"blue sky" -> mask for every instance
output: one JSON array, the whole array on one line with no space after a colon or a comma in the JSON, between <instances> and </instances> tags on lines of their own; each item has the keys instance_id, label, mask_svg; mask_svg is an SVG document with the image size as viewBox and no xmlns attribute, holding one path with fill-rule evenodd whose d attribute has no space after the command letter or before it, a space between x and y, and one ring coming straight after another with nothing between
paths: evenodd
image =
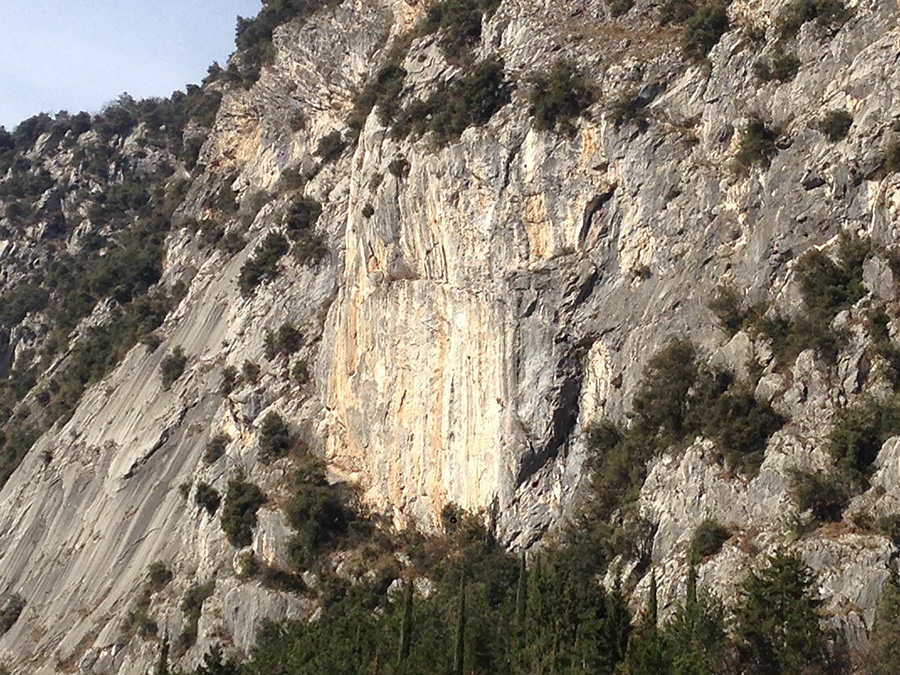
<instances>
[{"instance_id":1,"label":"blue sky","mask_svg":"<svg viewBox=\"0 0 900 675\"><path fill-rule=\"evenodd\" d=\"M106 103L127 92L136 98L168 95L190 83L199 83L206 74L207 67L216 59L222 66L234 47L234 30L236 15L255 16L261 6L260 0L2 0L2 38L0 42L0 124L11 130L21 120L41 112L54 113L59 110L96 112Z\"/></svg>"}]
</instances>

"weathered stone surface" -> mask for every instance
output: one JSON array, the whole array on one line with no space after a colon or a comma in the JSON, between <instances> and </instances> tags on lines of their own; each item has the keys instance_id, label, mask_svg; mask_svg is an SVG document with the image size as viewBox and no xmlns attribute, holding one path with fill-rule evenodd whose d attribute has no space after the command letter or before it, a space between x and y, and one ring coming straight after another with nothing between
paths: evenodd
<instances>
[{"instance_id":1,"label":"weathered stone surface","mask_svg":"<svg viewBox=\"0 0 900 675\"><path fill-rule=\"evenodd\" d=\"M730 600L748 569L779 545L793 546L816 572L828 611L857 639L871 623L873 605L894 549L887 539L842 525L797 536L798 515L790 497L790 469L821 470L829 463L823 447L835 407L884 390L883 363L866 355L865 316L872 301L896 302L893 272L882 257L866 263L864 282L871 295L835 320L850 336L834 367L808 350L785 368L777 367L770 344L745 332L727 341L707 306L717 287L728 283L750 302L771 299L774 308L797 313L803 304L792 274L795 260L814 245L832 250L841 231L857 232L885 246L896 241L900 224L900 177L878 172L891 121L900 116L896 3L858 2L851 20L831 36L808 23L794 44L802 68L792 82L758 84L751 70L760 53L773 47L783 0L731 4L732 28L711 52L708 64L686 64L678 52L679 28L657 26L647 2L614 22L600 0L529 3L505 0L484 27L478 57L499 52L517 86L508 107L442 149L423 139L395 139L372 113L354 146L314 173L318 140L342 125L356 92L379 65L387 39L408 29L424 9L420 4L358 0L276 30L276 59L251 89L229 88L199 162L205 167L173 217L162 284L186 283L188 292L160 331L163 341L154 353L139 344L110 376L88 390L72 419L44 435L0 494L0 591L15 590L29 601L20 621L0 640L0 657L17 673L144 673L157 657L156 642L122 639L122 626L151 562L164 561L176 576L151 602L151 612L169 637L181 631L181 597L193 583L217 580L200 622L199 641L182 662L189 667L222 635L245 654L261 617L309 616L314 606L236 576L235 554L216 520L179 494L179 485L205 481L222 493L240 471L269 494L251 549L267 564L284 565L289 528L279 510L291 462L257 463L257 429L267 409L276 409L327 463L333 479L359 483L368 502L401 525L436 526L442 507L452 502L487 515L502 543L527 548L565 516L584 477L584 427L606 416L623 422L646 361L674 335L689 335L709 361L749 376L751 359L762 372L755 392L793 420L772 439L759 475L749 480L724 470L711 443L702 439L653 463L641 495L640 512L658 526L651 551L664 607L683 596L687 546L701 520L715 518L735 531L720 553L699 565L700 583ZM245 299L236 286L240 267L267 233L280 226L291 196L274 191L284 172L297 169L312 177L302 189L324 205L318 225L330 253L313 266L285 259L281 276ZM594 81L599 98L570 135L531 128L527 78L569 57ZM202 248L186 222L211 215L205 202L226 184L246 206L258 190L270 197L247 227L247 247L235 256ZM403 98L424 96L457 72L432 36L412 43ZM884 445L869 492L855 500L850 512L897 513L897 439ZM782 139L769 167L738 168L733 159L751 114L782 126ZM44 226L21 241L0 240L0 288L22 281L21 269L42 264L37 243L54 230ZM290 358L265 358L264 337L288 320L304 334L303 348ZM847 109L855 118L847 139L833 144L815 129L818 118L826 108ZM646 100L647 126L612 121L614 103L631 90ZM188 355L187 370L168 391L160 384L159 363L177 345ZM223 368L260 364L260 381L220 393ZM230 438L225 456L208 467L201 458L208 439L222 431ZM36 318L11 334L10 344L37 344L45 329ZM65 244L73 251L100 226L84 220ZM292 365L309 362L312 382L302 386L289 380ZM55 176L71 172L71 152L45 161ZM394 176L388 166L401 155L410 163L408 175ZM766 44L751 41L748 26L766 28ZM635 603L643 602L648 576L636 581ZM288 120L301 111L305 128L293 131ZM59 208L66 219L77 215L63 197ZM104 305L79 330L104 320Z\"/></svg>"}]
</instances>

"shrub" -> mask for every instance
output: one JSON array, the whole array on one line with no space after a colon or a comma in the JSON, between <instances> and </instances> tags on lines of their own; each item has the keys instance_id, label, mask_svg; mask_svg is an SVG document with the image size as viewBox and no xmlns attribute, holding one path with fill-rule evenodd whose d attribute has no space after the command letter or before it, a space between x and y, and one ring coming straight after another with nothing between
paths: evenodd
<instances>
[{"instance_id":1,"label":"shrub","mask_svg":"<svg viewBox=\"0 0 900 675\"><path fill-rule=\"evenodd\" d=\"M612 116L614 123L617 128L628 122L634 122L637 127L642 131L646 129L648 125L648 121L646 112L646 108L648 101L640 96L634 89L628 89L620 94L613 107Z\"/></svg>"},{"instance_id":2,"label":"shrub","mask_svg":"<svg viewBox=\"0 0 900 675\"><path fill-rule=\"evenodd\" d=\"M288 251L290 246L286 238L278 232L270 232L256 249L251 257L245 262L240 271L239 284L242 296L247 297L251 296L256 288L261 282L274 280L279 274L278 264L280 260Z\"/></svg>"},{"instance_id":3,"label":"shrub","mask_svg":"<svg viewBox=\"0 0 900 675\"><path fill-rule=\"evenodd\" d=\"M242 377L244 381L253 384L257 384L261 370L259 365L246 359L242 367Z\"/></svg>"},{"instance_id":4,"label":"shrub","mask_svg":"<svg viewBox=\"0 0 900 675\"><path fill-rule=\"evenodd\" d=\"M162 380L164 388L167 389L183 374L187 362L187 358L182 348L178 346L171 353L162 360L161 365Z\"/></svg>"},{"instance_id":5,"label":"shrub","mask_svg":"<svg viewBox=\"0 0 900 675\"><path fill-rule=\"evenodd\" d=\"M500 4L498 0L445 0L430 6L422 29L427 32L441 31L440 44L449 61L456 62L467 60L472 49L480 40L482 27L482 15L492 14Z\"/></svg>"},{"instance_id":6,"label":"shrub","mask_svg":"<svg viewBox=\"0 0 900 675\"><path fill-rule=\"evenodd\" d=\"M764 459L764 452L768 439L787 421L772 409L767 402L760 401L746 388L740 385L732 385L726 392L718 393L717 389L721 386L717 383L709 393L706 405L694 405L695 414L701 419L697 425L705 436L715 441L717 446L722 452L729 466L740 469L749 475L755 475Z\"/></svg>"},{"instance_id":7,"label":"shrub","mask_svg":"<svg viewBox=\"0 0 900 675\"><path fill-rule=\"evenodd\" d=\"M836 417L835 424L828 438L827 449L836 462L840 471L857 484L867 476L884 442L892 436L900 432L900 401L895 397L884 402L865 401L839 411Z\"/></svg>"},{"instance_id":8,"label":"shrub","mask_svg":"<svg viewBox=\"0 0 900 675\"><path fill-rule=\"evenodd\" d=\"M734 288L728 285L719 287L707 306L717 317L720 327L731 337L738 333L743 327L746 316L742 306L742 299Z\"/></svg>"},{"instance_id":9,"label":"shrub","mask_svg":"<svg viewBox=\"0 0 900 675\"><path fill-rule=\"evenodd\" d=\"M287 215L284 220L284 225L287 235L292 241L296 241L301 237L310 232L314 227L322 212L322 205L314 199L303 197L294 200Z\"/></svg>"},{"instance_id":10,"label":"shrub","mask_svg":"<svg viewBox=\"0 0 900 675\"><path fill-rule=\"evenodd\" d=\"M22 283L13 288L0 299L0 326L12 327L20 323L28 313L43 310L48 305L49 295L48 291L35 283Z\"/></svg>"},{"instance_id":11,"label":"shrub","mask_svg":"<svg viewBox=\"0 0 900 675\"><path fill-rule=\"evenodd\" d=\"M829 322L842 310L853 305L867 293L862 280L862 268L871 251L870 241L851 235L845 234L840 238L837 264L821 251L814 249L803 255L797 264L796 273L805 305L811 314L825 316Z\"/></svg>"},{"instance_id":12,"label":"shrub","mask_svg":"<svg viewBox=\"0 0 900 675\"><path fill-rule=\"evenodd\" d=\"M292 376L294 380L298 385L302 386L308 383L310 378L309 368L307 362L301 359L294 366L292 372Z\"/></svg>"},{"instance_id":13,"label":"shrub","mask_svg":"<svg viewBox=\"0 0 900 675\"><path fill-rule=\"evenodd\" d=\"M293 477L294 493L287 510L289 521L296 532L290 544L292 559L298 569L306 569L317 555L347 533L350 522L353 518L352 514L345 508L334 489L328 484L322 463L308 455Z\"/></svg>"},{"instance_id":14,"label":"shrub","mask_svg":"<svg viewBox=\"0 0 900 675\"><path fill-rule=\"evenodd\" d=\"M889 173L893 173L900 172L900 140L895 139L888 144L885 155L884 164L885 170Z\"/></svg>"},{"instance_id":15,"label":"shrub","mask_svg":"<svg viewBox=\"0 0 900 675\"><path fill-rule=\"evenodd\" d=\"M257 511L267 500L266 495L255 485L240 479L229 480L227 493L221 515L221 525L228 541L235 547L242 547L249 546L252 542L252 531L257 523Z\"/></svg>"},{"instance_id":16,"label":"shrub","mask_svg":"<svg viewBox=\"0 0 900 675\"><path fill-rule=\"evenodd\" d=\"M896 648L900 640L900 578L897 571L896 561L891 561L890 573L882 588L881 594L875 609L874 622L866 661L867 667L864 672L868 675L891 675L900 672L900 651Z\"/></svg>"},{"instance_id":17,"label":"shrub","mask_svg":"<svg viewBox=\"0 0 900 675\"><path fill-rule=\"evenodd\" d=\"M392 159L388 166L389 173L398 178L403 178L409 173L410 165L405 156L401 155Z\"/></svg>"},{"instance_id":18,"label":"shrub","mask_svg":"<svg viewBox=\"0 0 900 675\"><path fill-rule=\"evenodd\" d=\"M371 81L367 83L354 102L354 107L347 121L348 127L357 135L362 129L369 114L373 108L377 110L379 121L384 125L391 124L399 112L400 98L406 73L401 64L406 54L406 48L392 48L386 59L386 63Z\"/></svg>"},{"instance_id":19,"label":"shrub","mask_svg":"<svg viewBox=\"0 0 900 675\"><path fill-rule=\"evenodd\" d=\"M634 0L606 0L606 3L610 10L611 14L614 18L625 14L634 6Z\"/></svg>"},{"instance_id":20,"label":"shrub","mask_svg":"<svg viewBox=\"0 0 900 675\"><path fill-rule=\"evenodd\" d=\"M286 456L291 449L291 439L289 430L281 416L274 412L269 412L263 420L260 428L259 441L259 458L263 463L267 463L275 459Z\"/></svg>"},{"instance_id":21,"label":"shrub","mask_svg":"<svg viewBox=\"0 0 900 675\"><path fill-rule=\"evenodd\" d=\"M224 396L226 396L232 392L238 381L238 376L237 369L233 366L227 366L223 369L222 378L222 383L220 387L220 393Z\"/></svg>"},{"instance_id":22,"label":"shrub","mask_svg":"<svg viewBox=\"0 0 900 675\"><path fill-rule=\"evenodd\" d=\"M791 472L791 496L800 511L810 510L815 523L828 522L839 522L842 518L843 511L849 499L850 491L845 479L840 475L832 475L824 473L795 470Z\"/></svg>"},{"instance_id":23,"label":"shrub","mask_svg":"<svg viewBox=\"0 0 900 675\"><path fill-rule=\"evenodd\" d=\"M795 55L777 50L768 61L762 58L756 61L753 68L754 73L759 80L763 82L768 82L774 80L780 82L785 82L793 79L797 73L801 64Z\"/></svg>"},{"instance_id":24,"label":"shrub","mask_svg":"<svg viewBox=\"0 0 900 675\"><path fill-rule=\"evenodd\" d=\"M762 119L755 117L750 119L746 130L741 139L740 146L735 158L739 165L746 169L756 164L768 169L772 158L777 152L775 142L779 134L778 129L769 127Z\"/></svg>"},{"instance_id":25,"label":"shrub","mask_svg":"<svg viewBox=\"0 0 900 675\"><path fill-rule=\"evenodd\" d=\"M315 152L321 159L322 163L328 163L334 161L340 157L347 145L343 139L340 131L334 130L320 139Z\"/></svg>"},{"instance_id":26,"label":"shrub","mask_svg":"<svg viewBox=\"0 0 900 675\"><path fill-rule=\"evenodd\" d=\"M219 494L215 489L205 482L197 483L195 494L195 504L199 507L205 509L210 516L214 516L221 502L221 498Z\"/></svg>"},{"instance_id":27,"label":"shrub","mask_svg":"<svg viewBox=\"0 0 900 675\"><path fill-rule=\"evenodd\" d=\"M682 52L685 58L696 61L705 58L709 52L718 42L720 38L730 28L727 13L727 4L718 0L714 0L699 7L685 23L685 29L682 41Z\"/></svg>"},{"instance_id":28,"label":"shrub","mask_svg":"<svg viewBox=\"0 0 900 675\"><path fill-rule=\"evenodd\" d=\"M149 566L145 584L145 588L149 589L151 593L155 593L163 589L173 578L173 574L162 561L156 561Z\"/></svg>"},{"instance_id":29,"label":"shrub","mask_svg":"<svg viewBox=\"0 0 900 675\"><path fill-rule=\"evenodd\" d=\"M815 581L811 572L797 556L779 550L768 559L768 566L758 572L752 572L742 586L740 603L736 613L735 635L739 644L739 660L741 664L755 667L761 673L786 673L825 672L826 650L826 636L819 624L818 612L822 603L815 593Z\"/></svg>"},{"instance_id":30,"label":"shrub","mask_svg":"<svg viewBox=\"0 0 900 675\"><path fill-rule=\"evenodd\" d=\"M302 334L291 324L287 322L281 325L276 333L267 332L265 338L265 355L267 359L274 359L277 355L289 356L293 354L302 346L303 338Z\"/></svg>"},{"instance_id":31,"label":"shrub","mask_svg":"<svg viewBox=\"0 0 900 675\"><path fill-rule=\"evenodd\" d=\"M204 452L204 462L207 464L212 464L225 454L227 445L231 440L225 433L218 433L208 443Z\"/></svg>"},{"instance_id":32,"label":"shrub","mask_svg":"<svg viewBox=\"0 0 900 675\"><path fill-rule=\"evenodd\" d=\"M0 606L0 637L7 632L14 626L20 616L26 605L26 601L17 594L12 594L5 597L3 602Z\"/></svg>"},{"instance_id":33,"label":"shrub","mask_svg":"<svg viewBox=\"0 0 900 675\"><path fill-rule=\"evenodd\" d=\"M173 576L164 563L157 561L150 565L147 576L135 601L128 613L122 629L123 635L123 640L127 642L130 638L137 634L143 637L155 636L157 632L157 623L150 617L149 612L152 595L162 590L171 580Z\"/></svg>"},{"instance_id":34,"label":"shrub","mask_svg":"<svg viewBox=\"0 0 900 675\"><path fill-rule=\"evenodd\" d=\"M292 254L295 260L301 264L315 264L326 256L329 251L323 236L316 232L310 231L296 240L292 248Z\"/></svg>"},{"instance_id":35,"label":"shrub","mask_svg":"<svg viewBox=\"0 0 900 675\"><path fill-rule=\"evenodd\" d=\"M362 216L367 219L373 216L375 212L374 206L370 203L366 203L362 210Z\"/></svg>"},{"instance_id":36,"label":"shrub","mask_svg":"<svg viewBox=\"0 0 900 675\"><path fill-rule=\"evenodd\" d=\"M197 632L199 620L202 613L202 607L206 600L211 597L215 589L215 580L213 579L204 584L193 585L186 592L182 600L181 609L184 614L184 620L181 631L176 644L176 652L183 654L195 644L198 636Z\"/></svg>"},{"instance_id":37,"label":"shrub","mask_svg":"<svg viewBox=\"0 0 900 675\"><path fill-rule=\"evenodd\" d=\"M540 130L552 130L559 126L564 133L572 133L574 129L573 121L582 115L594 101L594 94L583 77L578 74L573 64L565 61L558 61L549 73L535 76L532 81L532 87L529 97L529 112L533 117L533 125Z\"/></svg>"},{"instance_id":38,"label":"shrub","mask_svg":"<svg viewBox=\"0 0 900 675\"><path fill-rule=\"evenodd\" d=\"M820 121L817 128L832 142L836 142L845 139L853 123L853 118L846 110L829 110Z\"/></svg>"},{"instance_id":39,"label":"shrub","mask_svg":"<svg viewBox=\"0 0 900 675\"><path fill-rule=\"evenodd\" d=\"M708 519L701 522L697 528L691 541L690 550L690 560L695 564L699 562L704 558L715 555L720 551L724 543L730 539L731 535L727 528L723 526L715 520Z\"/></svg>"},{"instance_id":40,"label":"shrub","mask_svg":"<svg viewBox=\"0 0 900 675\"><path fill-rule=\"evenodd\" d=\"M433 132L435 143L440 146L456 141L468 127L485 125L496 112L510 101L509 84L505 78L503 60L495 56L481 61L473 69L436 92L425 101L415 101L405 109L395 125L393 132L395 136L401 137L414 133L420 135L427 132Z\"/></svg>"},{"instance_id":41,"label":"shrub","mask_svg":"<svg viewBox=\"0 0 900 675\"><path fill-rule=\"evenodd\" d=\"M787 6L778 18L778 22L782 36L791 36L796 34L805 23L813 21L822 26L834 25L839 26L846 22L850 17L851 13L841 0L795 0Z\"/></svg>"}]
</instances>

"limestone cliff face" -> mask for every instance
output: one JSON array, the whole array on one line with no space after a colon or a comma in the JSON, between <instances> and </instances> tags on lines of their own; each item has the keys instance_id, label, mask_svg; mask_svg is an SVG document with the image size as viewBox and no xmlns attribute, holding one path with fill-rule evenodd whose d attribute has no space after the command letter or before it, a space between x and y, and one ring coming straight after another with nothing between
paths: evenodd
<instances>
[{"instance_id":1,"label":"limestone cliff face","mask_svg":"<svg viewBox=\"0 0 900 675\"><path fill-rule=\"evenodd\" d=\"M163 286L185 281L187 293L165 322L156 351L138 344L109 376L86 392L72 418L43 434L0 494L0 589L26 598L24 614L0 640L0 654L13 673L145 673L156 658L158 643L123 637L122 627L151 563L164 560L176 576L151 606L161 634L177 635L184 618L180 600L190 585L216 579L214 594L203 607L198 642L181 660L191 667L210 644L223 640L246 654L261 618L307 615L308 601L238 578L239 554L226 540L217 521L179 494L179 485L205 481L221 491L240 471L269 493L251 549L270 565L283 563L289 528L278 506L290 461L256 462L259 420L276 409L326 461L333 479L358 483L368 503L402 526L434 527L447 503L484 513L505 545L530 547L570 509L583 475L584 427L601 416L623 419L645 363L672 335L688 334L708 358L742 372L751 356L764 371L756 392L793 419L771 442L760 475L749 481L725 473L706 440L655 462L641 495L641 512L657 526L652 552L665 602L681 596L689 537L703 518L714 517L742 533L700 568L700 580L726 596L759 556L789 538L797 515L788 493L790 467L819 468L834 406L874 390L861 325L867 304L880 297L895 319L897 297L889 265L873 261L865 274L869 296L837 319L856 331L833 368L805 351L786 373L777 369L765 344L742 333L728 341L706 307L716 287L728 281L751 302L769 297L786 310L799 306L792 262L813 246L831 247L842 230L892 245L900 225L900 178L879 168L900 109L898 8L894 2L858 2L847 24L830 31L808 22L793 43L800 70L790 82L761 84L752 73L755 60L774 51L783 1L732 3L731 26L703 63L686 63L678 51L680 28L658 25L650 2L615 20L600 1L505 2L484 24L477 56L499 53L516 85L508 106L446 147L391 136L374 111L341 158L314 171L318 141L343 125L357 92L376 71L391 41L414 25L422 6L356 0L277 29L275 58L251 89L228 88L167 242ZM813 534L795 544L820 577L834 619L863 638L894 547L885 537L846 530ZM268 232L279 229L290 199L278 180L297 169L311 177L302 190L324 205L318 224L330 252L314 266L285 258L280 277L242 298L237 282L241 267ZM528 79L565 56L594 82L599 98L570 134L534 129L528 110ZM259 191L268 198L247 228L247 246L234 256L204 247L185 223L209 216L209 200L224 183L234 188L243 207ZM404 61L403 101L422 96L456 73L431 35L414 39ZM732 159L753 114L777 122L782 133L770 165L736 172ZM893 440L882 451L872 489L852 507L891 513L900 486ZM303 332L304 346L290 361L265 358L264 336L287 320ZM824 109L847 109L854 117L848 138L832 143L815 127ZM264 365L260 380L222 394L223 369L249 361ZM159 363L178 345L187 355L187 369L169 390L160 382ZM641 97L646 121L615 123L614 105L628 91ZM229 437L225 458L209 466L200 460L207 441L221 432ZM313 381L301 386L284 376L300 359L309 362ZM298 131L289 122L298 111L306 121ZM637 603L649 581L638 582Z\"/></svg>"}]
</instances>

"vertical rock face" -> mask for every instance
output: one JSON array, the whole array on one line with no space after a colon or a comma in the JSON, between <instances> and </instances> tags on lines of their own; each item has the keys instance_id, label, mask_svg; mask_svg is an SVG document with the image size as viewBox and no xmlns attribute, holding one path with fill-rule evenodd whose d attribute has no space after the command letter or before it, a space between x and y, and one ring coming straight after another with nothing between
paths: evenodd
<instances>
[{"instance_id":1,"label":"vertical rock face","mask_svg":"<svg viewBox=\"0 0 900 675\"><path fill-rule=\"evenodd\" d=\"M73 416L44 434L0 493L0 590L27 598L24 614L0 641L0 657L16 673L144 673L157 656L156 644L129 636L126 626L150 564L162 560L176 575L150 606L160 635L177 636L183 625L182 595L194 584L216 580L199 622L199 641L180 660L188 668L221 636L245 654L262 618L309 615L308 601L239 578L241 553L227 543L218 520L195 506L190 485L205 481L224 494L230 479L243 474L269 494L251 548L266 564L284 564L289 528L278 506L291 462L257 463L259 420L277 410L326 462L334 479L358 483L367 502L402 526L436 527L449 503L484 514L505 546L528 548L565 516L584 477L584 427L604 416L623 421L647 360L674 335L689 335L709 360L746 374L751 359L762 372L755 392L793 420L771 442L760 475L748 481L725 472L707 440L654 461L640 499L640 512L656 526L652 549L664 604L681 596L689 542L699 521L713 517L739 534L700 568L700 580L727 597L746 570L776 545L789 543L798 517L790 495L790 469L821 469L834 407L879 391L878 364L868 364L864 317L871 303L884 302L895 334L897 310L893 269L882 255L865 263L866 297L838 317L851 336L833 367L806 351L785 369L776 364L765 341L742 333L727 341L706 304L724 281L749 303L768 298L786 312L799 308L792 262L814 246L832 252L838 232L857 232L881 246L895 243L900 225L900 181L881 161L900 113L897 5L859 2L847 24L829 29L806 23L793 44L801 69L791 81L759 83L752 65L775 48L782 2L731 4L731 26L703 63L685 63L678 51L679 28L658 26L645 3L614 21L602 2L504 2L483 27L475 58L499 52L514 86L509 105L443 148L424 138L395 138L374 111L337 161L320 165L316 146L350 113L354 98L385 58L390 41L414 25L422 6L361 0L341 4L275 30L275 58L250 90L229 87L166 246L163 286L186 281L187 293L160 330L160 347L135 346L112 374L88 389ZM818 573L834 621L863 637L894 546L886 537L848 530L816 532L795 544ZM317 227L330 251L316 265L285 258L280 276L244 298L238 284L241 267L268 233L281 228L292 197L282 184L296 170L308 178L299 190L324 205ZM537 130L529 113L529 80L564 56L594 82L598 100L570 132ZM205 247L184 224L211 216L210 200L224 184L235 189L242 209L261 191L267 198L247 226L247 246L235 256ZM458 73L432 35L411 40L401 101L421 98ZM894 513L898 483L895 440L885 444L869 489L850 510ZM738 166L733 159L753 115L760 115L782 130L769 165ZM302 332L303 348L291 358L265 356L264 337L288 320ZM854 116L848 138L832 143L816 127L825 109L845 109ZM223 371L250 362L263 365L262 378L222 393ZM168 390L160 382L159 363L178 346L187 356L187 369ZM221 432L228 438L225 456L210 465L200 459L209 439ZM31 249L1 242L0 258L33 264ZM623 100L640 100L640 117L622 120L616 110ZM313 381L301 386L284 375L307 361ZM25 330L0 343L0 373ZM68 159L63 155L45 160L61 175ZM636 579L638 603L650 581Z\"/></svg>"}]
</instances>

